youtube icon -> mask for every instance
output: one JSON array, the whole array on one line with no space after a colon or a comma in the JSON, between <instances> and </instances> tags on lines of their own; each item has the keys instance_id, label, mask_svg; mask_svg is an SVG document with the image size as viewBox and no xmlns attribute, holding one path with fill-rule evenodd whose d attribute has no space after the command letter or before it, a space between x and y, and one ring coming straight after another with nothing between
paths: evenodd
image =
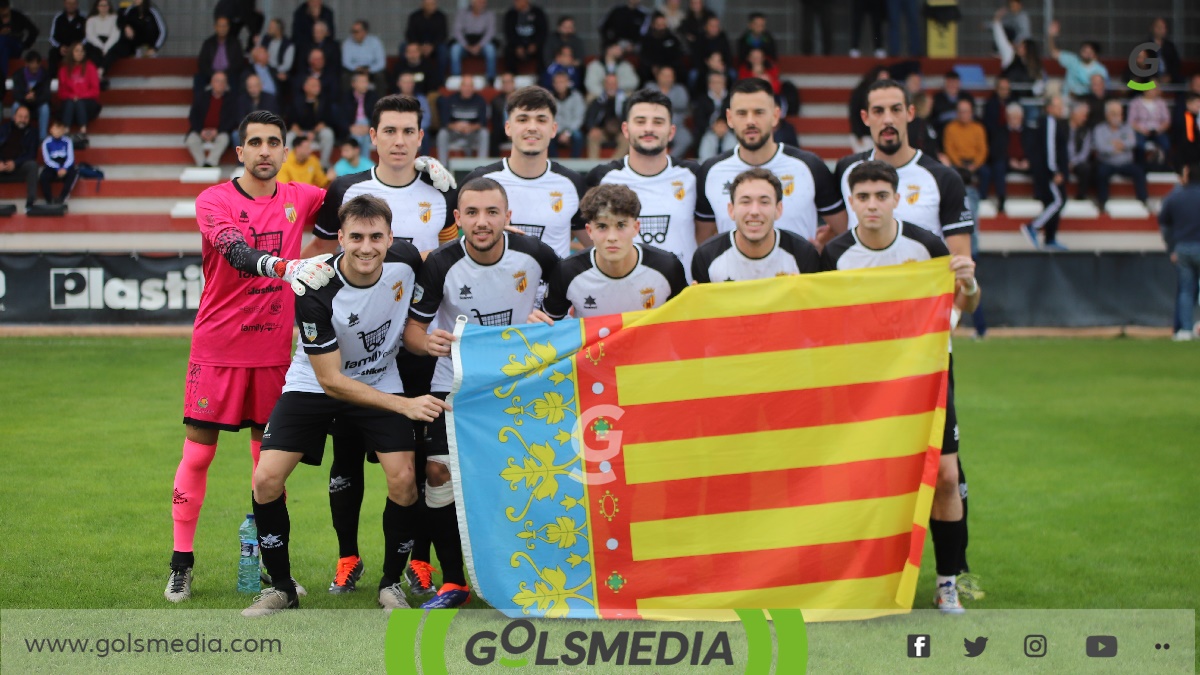
<instances>
[{"instance_id":1,"label":"youtube icon","mask_svg":"<svg viewBox=\"0 0 1200 675\"><path fill-rule=\"evenodd\" d=\"M1118 650L1118 639L1114 636L1088 636L1086 642L1086 653L1088 657L1101 658L1116 657Z\"/></svg>"}]
</instances>

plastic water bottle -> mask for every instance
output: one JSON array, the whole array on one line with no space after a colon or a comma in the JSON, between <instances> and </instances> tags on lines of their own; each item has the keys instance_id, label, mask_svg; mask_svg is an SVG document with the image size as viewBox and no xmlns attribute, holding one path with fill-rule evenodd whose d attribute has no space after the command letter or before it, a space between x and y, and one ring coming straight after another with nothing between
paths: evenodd
<instances>
[{"instance_id":1,"label":"plastic water bottle","mask_svg":"<svg viewBox=\"0 0 1200 675\"><path fill-rule=\"evenodd\" d=\"M248 514L239 529L240 551L237 588L238 593L258 594L261 590L259 563L259 549L255 519L253 514Z\"/></svg>"}]
</instances>

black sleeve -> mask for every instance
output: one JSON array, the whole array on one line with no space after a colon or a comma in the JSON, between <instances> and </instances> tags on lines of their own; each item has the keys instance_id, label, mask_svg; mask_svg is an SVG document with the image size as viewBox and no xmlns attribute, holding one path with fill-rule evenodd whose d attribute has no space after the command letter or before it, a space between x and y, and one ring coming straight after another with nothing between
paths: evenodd
<instances>
[{"instance_id":1,"label":"black sleeve","mask_svg":"<svg viewBox=\"0 0 1200 675\"><path fill-rule=\"evenodd\" d=\"M566 318L569 312L571 305L567 297L569 282L564 278L565 274L566 260L563 264L558 264L548 277L544 277L548 282L548 288L544 297L542 308L545 313L556 321ZM575 255L590 255L590 248L581 253Z\"/></svg>"},{"instance_id":2,"label":"black sleeve","mask_svg":"<svg viewBox=\"0 0 1200 675\"><path fill-rule=\"evenodd\" d=\"M795 258L800 274L822 272L819 254L814 246L803 237L793 235L789 232L781 230L777 232L782 236L781 245Z\"/></svg>"},{"instance_id":3,"label":"black sleeve","mask_svg":"<svg viewBox=\"0 0 1200 675\"><path fill-rule=\"evenodd\" d=\"M503 162L496 162L485 166L478 167L471 171L464 180L459 183L460 187L465 185L475 178L484 177L492 173L498 172L503 170ZM447 101L449 97L441 97L439 100L439 107L443 101ZM443 120L448 119L447 117L442 117Z\"/></svg>"},{"instance_id":4,"label":"black sleeve","mask_svg":"<svg viewBox=\"0 0 1200 675\"><path fill-rule=\"evenodd\" d=\"M445 281L449 269L447 251L449 246L457 246L457 242L451 242L430 254L417 272L413 298L409 313L410 319L423 324L430 324L435 317L443 298Z\"/></svg>"},{"instance_id":5,"label":"black sleeve","mask_svg":"<svg viewBox=\"0 0 1200 675\"><path fill-rule=\"evenodd\" d=\"M423 265L423 261L417 248L410 243L402 239L395 238L392 246L389 248L385 257L385 262L402 263L407 265L413 270L415 275L419 275L421 269Z\"/></svg>"},{"instance_id":6,"label":"black sleeve","mask_svg":"<svg viewBox=\"0 0 1200 675\"><path fill-rule=\"evenodd\" d=\"M706 188L707 174L717 159L724 156L723 153L704 162L696 173L697 181L697 193L694 217L695 220L714 221L715 215Z\"/></svg>"},{"instance_id":7,"label":"black sleeve","mask_svg":"<svg viewBox=\"0 0 1200 675\"><path fill-rule=\"evenodd\" d=\"M538 263L542 271L542 280L548 280L553 278L560 266L561 262L554 250L548 245L533 237L520 237L521 243L531 243L536 244L535 249L531 254Z\"/></svg>"},{"instance_id":8,"label":"black sleeve","mask_svg":"<svg viewBox=\"0 0 1200 675\"><path fill-rule=\"evenodd\" d=\"M601 184L604 178L609 172L620 169L622 165L621 160L616 160L598 165L588 172L585 181L586 188L590 189Z\"/></svg>"},{"instance_id":9,"label":"black sleeve","mask_svg":"<svg viewBox=\"0 0 1200 675\"><path fill-rule=\"evenodd\" d=\"M671 253L673 259L667 278L671 288L671 293L668 299L676 297L688 287L688 283L685 271L682 262Z\"/></svg>"},{"instance_id":10,"label":"black sleeve","mask_svg":"<svg viewBox=\"0 0 1200 675\"><path fill-rule=\"evenodd\" d=\"M845 232L831 240L824 248L820 257L821 271L834 271L838 270L837 263L839 259L855 242L854 235L850 232Z\"/></svg>"},{"instance_id":11,"label":"black sleeve","mask_svg":"<svg viewBox=\"0 0 1200 675\"><path fill-rule=\"evenodd\" d=\"M821 159L816 155L807 151L802 157L813 177L815 189L815 205L820 215L829 215L844 211L846 207L840 187L839 181L835 180L833 174Z\"/></svg>"},{"instance_id":12,"label":"black sleeve","mask_svg":"<svg viewBox=\"0 0 1200 675\"><path fill-rule=\"evenodd\" d=\"M339 177L328 187L324 201L318 212L313 231L314 236L320 239L331 240L337 239L340 222L337 214L344 201L345 195L349 187L368 178L372 175L371 170Z\"/></svg>"},{"instance_id":13,"label":"black sleeve","mask_svg":"<svg viewBox=\"0 0 1200 675\"><path fill-rule=\"evenodd\" d=\"M936 178L940 194L939 217L944 237L961 234L969 234L974 231L974 220L966 196L965 187L962 180L956 172L943 166L941 171L937 172Z\"/></svg>"},{"instance_id":14,"label":"black sleeve","mask_svg":"<svg viewBox=\"0 0 1200 675\"><path fill-rule=\"evenodd\" d=\"M692 273L693 280L699 283L710 283L709 270L713 260L713 254L716 249L711 244L715 241L715 237L702 244L693 255L691 263ZM723 236L718 233L717 237Z\"/></svg>"},{"instance_id":15,"label":"black sleeve","mask_svg":"<svg viewBox=\"0 0 1200 675\"><path fill-rule=\"evenodd\" d=\"M843 199L846 196L841 194L842 189L841 187L844 182L844 176L851 166L862 158L859 154L853 154L842 158L838 161L833 172L834 183ZM843 207L847 206L844 202Z\"/></svg>"},{"instance_id":16,"label":"black sleeve","mask_svg":"<svg viewBox=\"0 0 1200 675\"><path fill-rule=\"evenodd\" d=\"M337 337L332 324L332 303L337 291L341 286L340 282L335 280L323 288L309 292L296 299L295 310L296 322L301 334L301 343L306 354L310 355L330 353L338 349Z\"/></svg>"},{"instance_id":17,"label":"black sleeve","mask_svg":"<svg viewBox=\"0 0 1200 675\"><path fill-rule=\"evenodd\" d=\"M588 187L583 177L577 172L566 169L556 164L552 164L552 167L571 180L577 192L579 202L581 203L587 191ZM581 211L577 208L571 219L571 230L581 230L585 229L586 224Z\"/></svg>"},{"instance_id":18,"label":"black sleeve","mask_svg":"<svg viewBox=\"0 0 1200 675\"><path fill-rule=\"evenodd\" d=\"M903 235L907 238L915 240L924 245L931 258L936 258L950 255L949 249L943 240L935 234L919 226L907 222L903 224Z\"/></svg>"}]
</instances>

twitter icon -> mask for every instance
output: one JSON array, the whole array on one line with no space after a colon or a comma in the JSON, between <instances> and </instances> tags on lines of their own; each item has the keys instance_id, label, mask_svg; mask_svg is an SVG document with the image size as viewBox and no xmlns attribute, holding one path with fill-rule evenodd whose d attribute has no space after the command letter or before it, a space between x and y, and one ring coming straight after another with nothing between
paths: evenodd
<instances>
[{"instance_id":1,"label":"twitter icon","mask_svg":"<svg viewBox=\"0 0 1200 675\"><path fill-rule=\"evenodd\" d=\"M985 651L988 640L988 637L978 637L973 641L969 639L964 639L965 657L972 658L979 656Z\"/></svg>"}]
</instances>

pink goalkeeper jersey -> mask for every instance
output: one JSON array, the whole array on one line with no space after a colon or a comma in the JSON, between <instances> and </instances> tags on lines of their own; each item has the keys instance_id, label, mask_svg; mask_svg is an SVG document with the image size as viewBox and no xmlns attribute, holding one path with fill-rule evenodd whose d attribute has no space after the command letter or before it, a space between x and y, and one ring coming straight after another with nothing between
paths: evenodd
<instances>
[{"instance_id":1,"label":"pink goalkeeper jersey","mask_svg":"<svg viewBox=\"0 0 1200 675\"><path fill-rule=\"evenodd\" d=\"M205 189L196 201L197 219L202 237L202 263L205 282L194 327L190 359L194 364L234 367L260 367L285 365L290 362L294 308L294 297L289 285L280 279L259 277L238 271L221 255L216 244L236 230L250 247L292 260L300 255L303 232L314 220L326 192L322 189L302 183L278 183L274 196L255 199L246 194L234 180Z\"/></svg>"}]
</instances>

